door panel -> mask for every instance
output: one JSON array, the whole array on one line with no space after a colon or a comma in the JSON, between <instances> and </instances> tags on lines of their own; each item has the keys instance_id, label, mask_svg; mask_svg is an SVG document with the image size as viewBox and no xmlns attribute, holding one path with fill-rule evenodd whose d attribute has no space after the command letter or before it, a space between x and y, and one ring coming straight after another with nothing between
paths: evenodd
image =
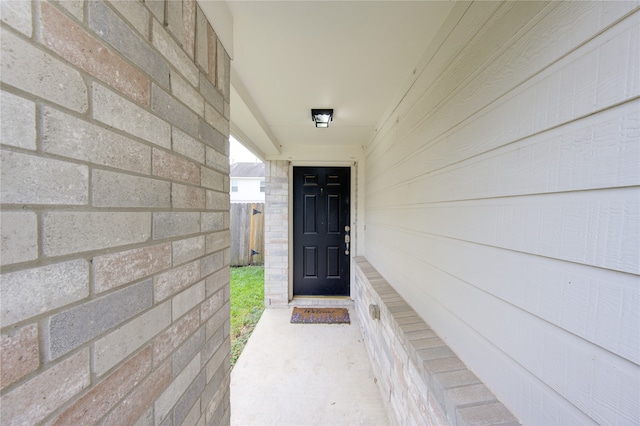
<instances>
[{"instance_id":1,"label":"door panel","mask_svg":"<svg viewBox=\"0 0 640 426\"><path fill-rule=\"evenodd\" d=\"M350 192L350 169L346 167L323 168L319 167L293 167L294 205L293 223L294 233L293 237L294 247L294 295L310 295L345 296L349 295L349 257L345 240L346 230L350 223L350 208L349 204Z\"/></svg>"}]
</instances>

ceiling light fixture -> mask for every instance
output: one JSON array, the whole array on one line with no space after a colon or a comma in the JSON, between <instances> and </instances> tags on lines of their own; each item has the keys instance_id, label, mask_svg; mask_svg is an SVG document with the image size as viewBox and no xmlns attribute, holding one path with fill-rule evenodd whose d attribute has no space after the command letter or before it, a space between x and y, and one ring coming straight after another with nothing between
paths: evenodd
<instances>
[{"instance_id":1,"label":"ceiling light fixture","mask_svg":"<svg viewBox=\"0 0 640 426\"><path fill-rule=\"evenodd\" d=\"M312 121L314 121L317 128L329 128L329 122L332 121L333 113L333 109L312 109L311 111Z\"/></svg>"}]
</instances>

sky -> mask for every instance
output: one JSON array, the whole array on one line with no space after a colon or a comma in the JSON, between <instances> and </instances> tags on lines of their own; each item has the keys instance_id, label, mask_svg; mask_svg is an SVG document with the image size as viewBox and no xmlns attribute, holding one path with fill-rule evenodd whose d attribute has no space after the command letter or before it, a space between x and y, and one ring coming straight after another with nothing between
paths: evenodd
<instances>
[{"instance_id":1,"label":"sky","mask_svg":"<svg viewBox=\"0 0 640 426\"><path fill-rule=\"evenodd\" d=\"M249 151L239 142L232 136L230 136L230 157L229 155L230 164L241 162L261 162L258 158Z\"/></svg>"}]
</instances>

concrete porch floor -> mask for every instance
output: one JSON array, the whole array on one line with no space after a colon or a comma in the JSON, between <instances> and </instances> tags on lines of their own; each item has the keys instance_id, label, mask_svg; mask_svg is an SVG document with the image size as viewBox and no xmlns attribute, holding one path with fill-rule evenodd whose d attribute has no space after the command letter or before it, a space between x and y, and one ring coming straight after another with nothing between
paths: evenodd
<instances>
[{"instance_id":1,"label":"concrete porch floor","mask_svg":"<svg viewBox=\"0 0 640 426\"><path fill-rule=\"evenodd\" d=\"M320 324L290 324L291 309L266 309L231 373L231 425L388 425L389 421L380 393L375 381L354 308L349 306L351 324L330 325Z\"/></svg>"}]
</instances>

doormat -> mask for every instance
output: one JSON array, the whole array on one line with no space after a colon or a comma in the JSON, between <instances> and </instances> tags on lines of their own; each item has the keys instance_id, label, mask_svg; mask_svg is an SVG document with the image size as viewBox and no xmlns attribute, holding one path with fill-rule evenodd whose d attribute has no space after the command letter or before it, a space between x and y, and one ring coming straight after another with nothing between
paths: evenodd
<instances>
[{"instance_id":1,"label":"doormat","mask_svg":"<svg viewBox=\"0 0 640 426\"><path fill-rule=\"evenodd\" d=\"M302 308L294 307L290 323L309 324L339 324L343 323L350 324L350 319L348 309L344 308Z\"/></svg>"}]
</instances>

